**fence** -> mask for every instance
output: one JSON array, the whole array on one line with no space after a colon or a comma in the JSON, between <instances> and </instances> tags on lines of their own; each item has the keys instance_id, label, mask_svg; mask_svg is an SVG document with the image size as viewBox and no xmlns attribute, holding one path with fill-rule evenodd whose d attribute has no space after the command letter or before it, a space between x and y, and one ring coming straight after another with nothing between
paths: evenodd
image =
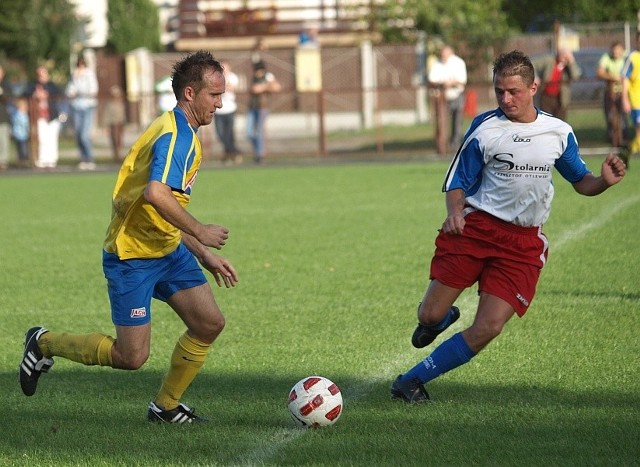
<instances>
[{"instance_id":1,"label":"fence","mask_svg":"<svg viewBox=\"0 0 640 467\"><path fill-rule=\"evenodd\" d=\"M424 87L420 87L418 74L420 59L416 47L409 45L375 46L371 50L373 76L369 87L363 85L363 75L367 72L362 47L322 47L321 52L323 90L319 93L305 93L296 91L295 49L275 49L262 52L263 59L282 84L283 91L271 98L271 115L267 123L272 148L282 153L300 153L300 145L287 143L293 135L319 138L310 151L323 151L320 129L352 131L369 128L374 130L382 125L425 123L432 118L433 107L428 100ZM578 31L581 46L588 48L607 48L614 39L625 41L637 25L626 22L597 27L593 25L570 25L566 27ZM217 57L229 62L234 71L241 77L237 95L240 116L238 135L242 141L242 118L248 102L248 80L251 73L251 52L246 50L225 50ZM496 107L490 77L490 65L470 71L468 90L476 100L475 104L478 110ZM554 40L553 33L529 34L508 39L494 54L506 50L519 49L531 55L550 51ZM112 84L125 84L125 67L123 58L100 56L98 74L101 85L101 99ZM151 55L153 82L170 74L173 63L183 54L166 53ZM141 107L155 108L157 95L148 93L129 103L128 112L130 121L141 126L146 123L140 114ZM384 134L374 131L371 142L378 151L385 148ZM332 145L330 152L340 152L343 148ZM591 106L601 105L592 101Z\"/></svg>"}]
</instances>

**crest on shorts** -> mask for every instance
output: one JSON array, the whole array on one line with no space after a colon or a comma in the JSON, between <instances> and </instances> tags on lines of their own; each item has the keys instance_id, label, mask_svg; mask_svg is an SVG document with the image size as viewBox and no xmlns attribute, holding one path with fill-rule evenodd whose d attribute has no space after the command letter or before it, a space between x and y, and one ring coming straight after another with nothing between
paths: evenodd
<instances>
[{"instance_id":1,"label":"crest on shorts","mask_svg":"<svg viewBox=\"0 0 640 467\"><path fill-rule=\"evenodd\" d=\"M135 308L131 309L130 317L133 318L142 318L146 317L147 314L146 307L142 307L140 308Z\"/></svg>"}]
</instances>

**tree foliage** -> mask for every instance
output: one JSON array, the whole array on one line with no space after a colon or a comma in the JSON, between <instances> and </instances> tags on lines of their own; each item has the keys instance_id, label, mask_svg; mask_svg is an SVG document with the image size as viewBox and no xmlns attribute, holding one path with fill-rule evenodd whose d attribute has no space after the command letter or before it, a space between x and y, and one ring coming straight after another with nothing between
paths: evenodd
<instances>
[{"instance_id":1,"label":"tree foliage","mask_svg":"<svg viewBox=\"0 0 640 467\"><path fill-rule=\"evenodd\" d=\"M467 64L470 69L485 63L492 46L506 38L510 31L505 13L501 9L501 0L485 0L481 2L474 0L386 0L385 4L375 10L374 21L385 42L414 42L418 31L426 33L427 45L434 45L442 42L452 44L457 50L466 52Z\"/></svg>"},{"instance_id":2,"label":"tree foliage","mask_svg":"<svg viewBox=\"0 0 640 467\"><path fill-rule=\"evenodd\" d=\"M640 5L637 0L567 0L560 2L556 0L538 0L534 2L527 0L504 0L502 8L507 15L510 24L521 31L542 30L551 30L555 19L563 23L619 22L626 21L633 22L637 21L637 15Z\"/></svg>"},{"instance_id":3,"label":"tree foliage","mask_svg":"<svg viewBox=\"0 0 640 467\"><path fill-rule=\"evenodd\" d=\"M67 77L69 70L70 45L80 21L75 15L75 10L68 0L14 0L0 2L0 48L6 57L24 64L27 73L31 73L39 64L46 64L52 69L54 78L58 76Z\"/></svg>"},{"instance_id":4,"label":"tree foliage","mask_svg":"<svg viewBox=\"0 0 640 467\"><path fill-rule=\"evenodd\" d=\"M157 6L150 0L137 0L133 3L129 0L109 0L107 17L109 24L109 36L107 42L107 48L113 52L122 54L140 47L145 47L154 52L161 51L159 18Z\"/></svg>"}]
</instances>

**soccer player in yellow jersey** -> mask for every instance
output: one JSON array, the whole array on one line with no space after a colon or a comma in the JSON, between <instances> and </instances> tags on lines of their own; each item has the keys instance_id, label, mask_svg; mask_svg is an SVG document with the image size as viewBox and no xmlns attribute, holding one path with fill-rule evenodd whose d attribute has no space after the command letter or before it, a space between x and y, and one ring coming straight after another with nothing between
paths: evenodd
<instances>
[{"instance_id":1,"label":"soccer player in yellow jersey","mask_svg":"<svg viewBox=\"0 0 640 467\"><path fill-rule=\"evenodd\" d=\"M152 298L164 301L174 310L188 328L176 343L168 371L154 400L149 405L147 416L151 422L184 423L207 421L179 401L202 367L210 347L223 329L225 321L199 263L212 274L218 286L234 287L239 277L230 261L213 253L209 248L222 249L230 233L225 227L200 222L186 210L202 158L202 149L196 133L199 127L211 123L216 110L222 106L221 97L225 90L223 67L210 53L200 51L187 56L173 66L172 84L178 105L157 118L132 146L120 169L113 195L112 216L104 243L103 268L107 283L116 338L98 333L79 335L51 331L39 326L27 330L23 358L19 368L21 388L28 397L35 393L39 376L53 366L53 357L61 357L87 365L98 365L127 370L137 370L148 360L150 349Z\"/></svg>"},{"instance_id":2,"label":"soccer player in yellow jersey","mask_svg":"<svg viewBox=\"0 0 640 467\"><path fill-rule=\"evenodd\" d=\"M622 70L623 84L622 98L623 108L626 113L630 114L635 130L634 138L629 142L629 150L631 154L636 154L640 153L640 30L636 34L636 50L629 54Z\"/></svg>"}]
</instances>

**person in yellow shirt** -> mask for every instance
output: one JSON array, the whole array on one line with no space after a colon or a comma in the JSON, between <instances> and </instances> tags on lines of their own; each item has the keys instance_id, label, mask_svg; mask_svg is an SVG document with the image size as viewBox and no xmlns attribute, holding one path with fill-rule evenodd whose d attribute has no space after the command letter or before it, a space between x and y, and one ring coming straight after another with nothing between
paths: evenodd
<instances>
[{"instance_id":1,"label":"person in yellow shirt","mask_svg":"<svg viewBox=\"0 0 640 467\"><path fill-rule=\"evenodd\" d=\"M630 53L622 70L623 82L622 100L624 112L630 114L635 130L635 134L629 145L629 150L631 154L640 154L640 30L636 34L636 50Z\"/></svg>"},{"instance_id":2,"label":"person in yellow shirt","mask_svg":"<svg viewBox=\"0 0 640 467\"><path fill-rule=\"evenodd\" d=\"M621 148L624 144L625 116L622 106L622 97L623 79L621 72L626 59L624 46L621 41L616 40L611 44L609 52L603 54L600 59L596 73L598 78L606 83L604 99L604 109L607 126L607 134L612 147Z\"/></svg>"},{"instance_id":3,"label":"person in yellow shirt","mask_svg":"<svg viewBox=\"0 0 640 467\"><path fill-rule=\"evenodd\" d=\"M198 373L212 344L224 328L225 320L200 265L212 274L218 286L234 287L239 279L236 270L228 260L212 252L209 248L222 249L230 233L226 227L201 222L186 211L202 158L202 148L196 133L199 127L211 124L215 110L221 107L221 96L225 90L223 67L209 52L200 51L188 55L173 66L172 84L177 103L175 108L160 115L133 144L120 169L113 194L112 215L103 248L103 268L107 283L116 338L99 333L80 335L50 331L40 326L31 327L26 333L24 353L19 369L22 392L28 396L35 394L39 377L53 366L53 357L61 357L87 365L98 365L127 370L137 370L147 361L150 351L152 298L167 302L188 328L179 338L172 355L169 369L154 400L149 405L146 418L153 422L186 423L207 421L179 401Z\"/></svg>"}]
</instances>

